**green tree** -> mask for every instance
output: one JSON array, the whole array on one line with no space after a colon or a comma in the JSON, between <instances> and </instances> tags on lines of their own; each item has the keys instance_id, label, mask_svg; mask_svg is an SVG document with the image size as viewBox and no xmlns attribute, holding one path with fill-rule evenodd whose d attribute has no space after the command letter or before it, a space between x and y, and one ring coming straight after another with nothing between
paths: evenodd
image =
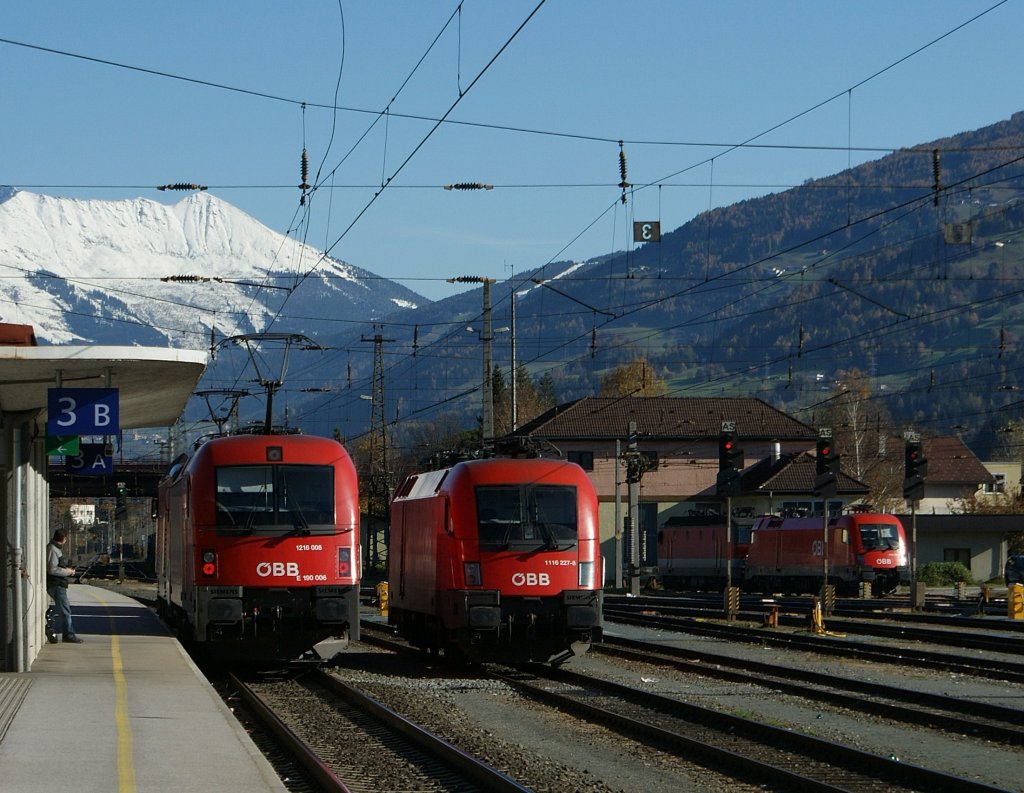
<instances>
[{"instance_id":1,"label":"green tree","mask_svg":"<svg viewBox=\"0 0 1024 793\"><path fill-rule=\"evenodd\" d=\"M543 378L536 382L531 378L525 368L521 366L516 369L516 426L521 426L555 405L553 385L548 374L544 375L550 380L546 384ZM495 435L499 437L513 432L512 419L512 393L501 370L496 366L492 378L495 430Z\"/></svg>"}]
</instances>

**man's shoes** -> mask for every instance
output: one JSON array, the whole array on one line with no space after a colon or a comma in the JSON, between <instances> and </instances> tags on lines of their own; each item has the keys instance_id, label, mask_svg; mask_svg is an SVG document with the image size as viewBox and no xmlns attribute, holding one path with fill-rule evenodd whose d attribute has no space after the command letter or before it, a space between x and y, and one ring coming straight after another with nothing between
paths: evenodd
<instances>
[{"instance_id":1,"label":"man's shoes","mask_svg":"<svg viewBox=\"0 0 1024 793\"><path fill-rule=\"evenodd\" d=\"M75 635L67 635L67 634L63 636L63 641L66 643L82 643L85 641Z\"/></svg>"},{"instance_id":2,"label":"man's shoes","mask_svg":"<svg viewBox=\"0 0 1024 793\"><path fill-rule=\"evenodd\" d=\"M47 641L50 643L58 643L58 638L56 634L47 633Z\"/></svg>"}]
</instances>

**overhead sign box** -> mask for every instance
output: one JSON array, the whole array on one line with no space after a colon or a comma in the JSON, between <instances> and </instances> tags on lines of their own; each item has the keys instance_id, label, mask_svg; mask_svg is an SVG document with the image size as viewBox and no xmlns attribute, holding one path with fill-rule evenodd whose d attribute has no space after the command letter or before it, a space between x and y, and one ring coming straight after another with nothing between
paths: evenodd
<instances>
[{"instance_id":1,"label":"overhead sign box","mask_svg":"<svg viewBox=\"0 0 1024 793\"><path fill-rule=\"evenodd\" d=\"M50 388L48 392L48 412L47 435L107 435L116 434L119 430L119 391L113 388Z\"/></svg>"},{"instance_id":2,"label":"overhead sign box","mask_svg":"<svg viewBox=\"0 0 1024 793\"><path fill-rule=\"evenodd\" d=\"M79 455L66 457L65 464L66 470L70 473L79 475L96 476L109 475L113 474L113 465L112 456L106 453L109 448L104 444L81 444L81 449Z\"/></svg>"},{"instance_id":3,"label":"overhead sign box","mask_svg":"<svg viewBox=\"0 0 1024 793\"><path fill-rule=\"evenodd\" d=\"M80 448L80 440L78 436L51 436L47 435L45 442L47 456L71 455L75 455L79 454Z\"/></svg>"}]
</instances>

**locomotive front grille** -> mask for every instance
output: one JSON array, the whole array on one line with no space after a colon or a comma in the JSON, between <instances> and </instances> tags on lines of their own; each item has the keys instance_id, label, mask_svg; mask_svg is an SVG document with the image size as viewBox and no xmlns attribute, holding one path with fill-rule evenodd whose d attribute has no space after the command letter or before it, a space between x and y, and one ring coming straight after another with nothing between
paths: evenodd
<instances>
[{"instance_id":1,"label":"locomotive front grille","mask_svg":"<svg viewBox=\"0 0 1024 793\"><path fill-rule=\"evenodd\" d=\"M239 599L221 598L212 598L209 602L207 609L207 618L210 623L236 623L241 621L242 617L242 601Z\"/></svg>"},{"instance_id":2,"label":"locomotive front grille","mask_svg":"<svg viewBox=\"0 0 1024 793\"><path fill-rule=\"evenodd\" d=\"M601 616L600 612L594 607L590 606L568 606L566 609L566 625L570 628L588 628L600 624Z\"/></svg>"},{"instance_id":3,"label":"locomotive front grille","mask_svg":"<svg viewBox=\"0 0 1024 793\"><path fill-rule=\"evenodd\" d=\"M348 620L348 607L347 603L343 598L327 597L320 597L315 599L315 616L318 621L328 623L340 623Z\"/></svg>"}]
</instances>

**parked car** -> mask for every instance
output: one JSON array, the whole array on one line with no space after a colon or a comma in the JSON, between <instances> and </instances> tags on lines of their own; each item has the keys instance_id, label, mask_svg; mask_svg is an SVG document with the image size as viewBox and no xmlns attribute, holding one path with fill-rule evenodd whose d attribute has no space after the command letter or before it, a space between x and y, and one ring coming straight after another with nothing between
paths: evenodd
<instances>
[{"instance_id":1,"label":"parked car","mask_svg":"<svg viewBox=\"0 0 1024 793\"><path fill-rule=\"evenodd\" d=\"M1008 558L1005 566L1004 577L1007 586L1014 584L1020 583L1024 584L1024 554L1019 554Z\"/></svg>"}]
</instances>

